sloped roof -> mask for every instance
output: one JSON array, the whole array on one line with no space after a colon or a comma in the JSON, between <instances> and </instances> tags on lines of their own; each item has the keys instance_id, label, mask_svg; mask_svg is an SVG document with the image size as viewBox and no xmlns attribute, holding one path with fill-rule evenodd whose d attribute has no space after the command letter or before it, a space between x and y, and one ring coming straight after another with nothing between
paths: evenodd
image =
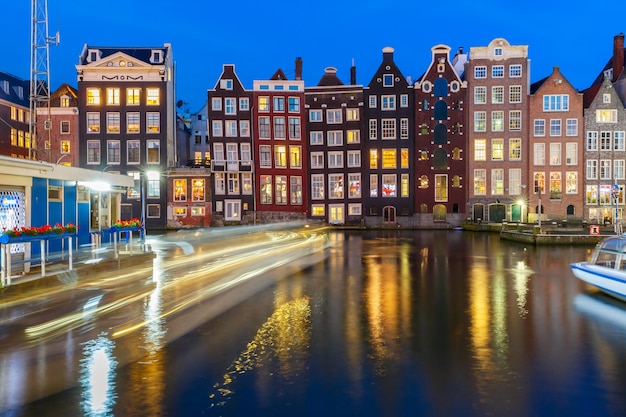
<instances>
[{"instance_id":1,"label":"sloped roof","mask_svg":"<svg viewBox=\"0 0 626 417\"><path fill-rule=\"evenodd\" d=\"M587 109L588 108L589 108L591 104L597 95L603 84L601 83L595 83L588 88L584 90L583 91L583 108Z\"/></svg>"},{"instance_id":2,"label":"sloped roof","mask_svg":"<svg viewBox=\"0 0 626 417\"><path fill-rule=\"evenodd\" d=\"M30 105L29 99L30 93L30 81L22 79L8 73L0 71L0 99L25 107L29 107ZM19 90L21 86L21 96L18 94ZM5 84L9 87L5 91Z\"/></svg>"},{"instance_id":3,"label":"sloped roof","mask_svg":"<svg viewBox=\"0 0 626 417\"><path fill-rule=\"evenodd\" d=\"M325 72L316 86L343 86L344 84L336 75L337 69L330 67L325 69Z\"/></svg>"},{"instance_id":4,"label":"sloped roof","mask_svg":"<svg viewBox=\"0 0 626 417\"><path fill-rule=\"evenodd\" d=\"M282 70L282 69L279 68L270 78L270 80L287 80L287 78Z\"/></svg>"},{"instance_id":5,"label":"sloped roof","mask_svg":"<svg viewBox=\"0 0 626 417\"><path fill-rule=\"evenodd\" d=\"M85 45L84 51L91 50L98 50L100 53L100 59L103 59L120 52L143 62L150 63L150 59L153 51L158 50L163 52L163 57L164 59L168 57L167 53L169 49L163 46L153 47L102 47L90 45ZM79 65L85 65L89 64L88 59L89 59L88 54L84 53L81 56Z\"/></svg>"},{"instance_id":6,"label":"sloped roof","mask_svg":"<svg viewBox=\"0 0 626 417\"><path fill-rule=\"evenodd\" d=\"M530 94L534 94L545 82L547 80L551 77L549 76L548 76L544 78L531 84L530 87Z\"/></svg>"},{"instance_id":7,"label":"sloped roof","mask_svg":"<svg viewBox=\"0 0 626 417\"><path fill-rule=\"evenodd\" d=\"M65 83L60 86L53 92L51 93L50 100L52 106L60 106L60 99L63 95L70 97L70 103L69 107L78 107L78 90L66 83Z\"/></svg>"}]
</instances>

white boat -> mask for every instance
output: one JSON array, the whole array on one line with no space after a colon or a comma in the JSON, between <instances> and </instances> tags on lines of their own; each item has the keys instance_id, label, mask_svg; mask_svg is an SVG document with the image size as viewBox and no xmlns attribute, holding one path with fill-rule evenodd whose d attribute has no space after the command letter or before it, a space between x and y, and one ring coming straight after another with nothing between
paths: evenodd
<instances>
[{"instance_id":1,"label":"white boat","mask_svg":"<svg viewBox=\"0 0 626 417\"><path fill-rule=\"evenodd\" d=\"M590 261L586 262L580 262L571 264L571 268L574 275L581 280L590 284L598 288L607 294L626 302L626 235L609 237L601 241L595 248Z\"/></svg>"}]
</instances>

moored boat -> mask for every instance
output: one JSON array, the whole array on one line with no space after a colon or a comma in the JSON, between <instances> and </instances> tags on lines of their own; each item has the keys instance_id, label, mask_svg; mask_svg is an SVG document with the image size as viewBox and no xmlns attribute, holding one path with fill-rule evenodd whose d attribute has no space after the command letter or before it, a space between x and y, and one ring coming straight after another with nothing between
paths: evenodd
<instances>
[{"instance_id":1,"label":"moored boat","mask_svg":"<svg viewBox=\"0 0 626 417\"><path fill-rule=\"evenodd\" d=\"M591 259L587 262L580 262L571 264L571 268L574 275L581 280L590 284L596 287L607 294L626 302L626 235L607 237L595 246Z\"/></svg>"}]
</instances>

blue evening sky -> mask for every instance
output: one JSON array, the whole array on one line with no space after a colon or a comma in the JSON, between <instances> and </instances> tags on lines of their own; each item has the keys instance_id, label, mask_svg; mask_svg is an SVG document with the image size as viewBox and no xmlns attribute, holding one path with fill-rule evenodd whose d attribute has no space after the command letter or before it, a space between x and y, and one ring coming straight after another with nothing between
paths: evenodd
<instances>
[{"instance_id":1,"label":"blue evening sky","mask_svg":"<svg viewBox=\"0 0 626 417\"><path fill-rule=\"evenodd\" d=\"M493 38L502 37L514 45L528 45L531 62L531 83L548 76L554 66L559 66L564 76L579 90L588 87L612 55L613 37L626 29L619 10L611 11L599 3L587 0L527 0L522 2L450 0L445 2L418 0L399 2L376 0L299 0L266 2L255 0L216 2L209 0L191 0L178 2L169 0L48 0L49 35L60 31L61 45L50 47L51 84L54 90L64 82L77 87L75 68L84 43L95 46L159 46L171 42L177 69L177 99L185 101L192 112L199 111L206 99L206 90L214 86L224 64L234 64L238 75L246 87L250 88L254 79L267 79L280 67L290 79L294 77L294 63L297 56L303 58L303 76L306 86L316 85L327 66L337 67L339 78L348 83L352 59L357 66L357 83L367 85L382 60L382 48L389 46L395 48L394 59L404 75L415 79L428 68L433 45L446 44L452 48L451 56L460 46L468 53L471 46L486 46ZM3 23L0 27L0 70L27 80L30 76L30 0L4 0L2 8ZM597 20L598 13L605 15L601 23Z\"/></svg>"}]
</instances>

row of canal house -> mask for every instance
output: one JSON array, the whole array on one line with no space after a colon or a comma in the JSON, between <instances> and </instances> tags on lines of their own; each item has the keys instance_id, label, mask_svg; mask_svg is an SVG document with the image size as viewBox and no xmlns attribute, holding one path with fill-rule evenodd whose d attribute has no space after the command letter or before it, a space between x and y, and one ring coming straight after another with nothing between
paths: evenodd
<instances>
[{"instance_id":1,"label":"row of canal house","mask_svg":"<svg viewBox=\"0 0 626 417\"><path fill-rule=\"evenodd\" d=\"M208 91L207 143L212 146L214 181L213 219L216 224L278 220L305 216L331 223L376 226L388 224L412 227L448 227L469 219L476 221L520 221L555 220L610 222L622 217L625 173L624 53L623 34L614 37L613 56L589 89L578 91L555 66L549 75L531 84L528 48L497 37L486 46L471 48L469 55L460 50L451 59L449 46L436 44L431 50L431 61L425 72L412 83L394 63L392 47L383 49L381 64L367 85L356 84L356 67L351 67L349 84L343 84L335 68L327 68L317 85L302 88L301 78L302 60L296 59L296 80L287 80L279 69L270 80L255 81L253 90L245 90L232 65L225 65L215 87Z\"/></svg>"}]
</instances>

